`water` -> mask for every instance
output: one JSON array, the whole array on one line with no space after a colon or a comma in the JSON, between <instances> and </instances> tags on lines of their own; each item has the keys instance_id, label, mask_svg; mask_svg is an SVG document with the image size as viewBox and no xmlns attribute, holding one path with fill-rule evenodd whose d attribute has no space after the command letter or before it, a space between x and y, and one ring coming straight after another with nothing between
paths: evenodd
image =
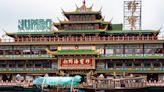
<instances>
[{"instance_id":1,"label":"water","mask_svg":"<svg viewBox=\"0 0 164 92\"><path fill-rule=\"evenodd\" d=\"M93 90L89 90L83 89L78 92L164 92L164 87L158 87L160 88L156 87L153 88L153 87L150 88L136 89L121 90L105 90L107 91L103 90L96 90L98 91ZM5 89L0 88L0 92L44 92L40 90L39 89L29 88L3 88ZM64 91L58 91L59 92L66 92ZM57 91L53 91L53 92L57 92ZM67 92L69 92L68 90Z\"/></svg>"},{"instance_id":2,"label":"water","mask_svg":"<svg viewBox=\"0 0 164 92\"><path fill-rule=\"evenodd\" d=\"M98 91L90 90L84 90L79 92L164 92L164 87L151 87L149 88L138 89L134 89L120 90L96 90Z\"/></svg>"}]
</instances>

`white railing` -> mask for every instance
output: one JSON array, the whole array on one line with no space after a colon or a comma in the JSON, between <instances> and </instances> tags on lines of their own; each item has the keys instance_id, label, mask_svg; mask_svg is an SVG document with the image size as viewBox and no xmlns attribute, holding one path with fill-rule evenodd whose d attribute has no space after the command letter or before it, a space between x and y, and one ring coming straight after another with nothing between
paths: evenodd
<instances>
[{"instance_id":1,"label":"white railing","mask_svg":"<svg viewBox=\"0 0 164 92\"><path fill-rule=\"evenodd\" d=\"M153 81L152 82L150 81L145 84L149 87L164 87L164 82L162 81L157 81L159 82Z\"/></svg>"},{"instance_id":2,"label":"white railing","mask_svg":"<svg viewBox=\"0 0 164 92\"><path fill-rule=\"evenodd\" d=\"M50 58L52 56L48 55L0 55L0 58Z\"/></svg>"},{"instance_id":3,"label":"white railing","mask_svg":"<svg viewBox=\"0 0 164 92\"><path fill-rule=\"evenodd\" d=\"M12 81L14 80L9 81L5 81L1 80L0 82L0 86L21 86L26 88L31 87L32 87L33 84L32 81L25 80L22 82Z\"/></svg>"},{"instance_id":4,"label":"white railing","mask_svg":"<svg viewBox=\"0 0 164 92\"><path fill-rule=\"evenodd\" d=\"M139 36L141 37L134 36L128 37L130 36L125 37L127 36L123 37L125 36L119 36L111 37L113 36L104 37L106 36L102 37L92 36L94 37L59 37L61 38L57 37L51 37L43 38L45 37L39 38L22 38L10 39L12 38L8 39L0 39L0 42L5 42L3 43L7 42L5 43L10 42L99 42L112 41L110 42L115 41L121 41L119 42L126 41L153 41L160 40L164 40L164 36L159 36L158 38L154 36Z\"/></svg>"}]
</instances>

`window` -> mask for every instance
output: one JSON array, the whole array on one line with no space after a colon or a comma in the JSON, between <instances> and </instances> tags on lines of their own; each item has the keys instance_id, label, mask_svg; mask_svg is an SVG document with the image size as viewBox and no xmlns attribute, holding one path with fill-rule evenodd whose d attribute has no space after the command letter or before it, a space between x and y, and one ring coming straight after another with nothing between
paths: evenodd
<instances>
[{"instance_id":1,"label":"window","mask_svg":"<svg viewBox=\"0 0 164 92\"><path fill-rule=\"evenodd\" d=\"M116 63L116 67L122 67L124 65L121 63Z\"/></svg>"},{"instance_id":2,"label":"window","mask_svg":"<svg viewBox=\"0 0 164 92\"><path fill-rule=\"evenodd\" d=\"M7 68L7 65L5 64L0 64L0 68Z\"/></svg>"},{"instance_id":3,"label":"window","mask_svg":"<svg viewBox=\"0 0 164 92\"><path fill-rule=\"evenodd\" d=\"M106 48L106 55L114 55L115 56L116 55L120 56L121 55L122 57L123 53L123 45L107 45Z\"/></svg>"},{"instance_id":4,"label":"window","mask_svg":"<svg viewBox=\"0 0 164 92\"><path fill-rule=\"evenodd\" d=\"M116 56L122 56L123 54L123 49L115 49L115 52Z\"/></svg>"},{"instance_id":5,"label":"window","mask_svg":"<svg viewBox=\"0 0 164 92\"><path fill-rule=\"evenodd\" d=\"M33 64L28 63L27 65L26 63L26 68L33 68Z\"/></svg>"},{"instance_id":6,"label":"window","mask_svg":"<svg viewBox=\"0 0 164 92\"><path fill-rule=\"evenodd\" d=\"M133 49L125 49L125 55L130 56L133 54Z\"/></svg>"},{"instance_id":7,"label":"window","mask_svg":"<svg viewBox=\"0 0 164 92\"><path fill-rule=\"evenodd\" d=\"M146 56L150 55L154 55L154 50L152 49L144 49L144 55Z\"/></svg>"},{"instance_id":8,"label":"window","mask_svg":"<svg viewBox=\"0 0 164 92\"><path fill-rule=\"evenodd\" d=\"M98 53L102 55L104 55L104 45L97 45L96 48Z\"/></svg>"},{"instance_id":9,"label":"window","mask_svg":"<svg viewBox=\"0 0 164 92\"><path fill-rule=\"evenodd\" d=\"M101 61L97 61L96 67L98 70L102 70L103 69L104 71L105 67L105 61L103 60L99 60Z\"/></svg>"},{"instance_id":10,"label":"window","mask_svg":"<svg viewBox=\"0 0 164 92\"><path fill-rule=\"evenodd\" d=\"M50 65L50 63L43 63L43 68L51 68Z\"/></svg>"},{"instance_id":11,"label":"window","mask_svg":"<svg viewBox=\"0 0 164 92\"><path fill-rule=\"evenodd\" d=\"M154 63L153 66L155 68L159 68L160 66L160 64L158 63Z\"/></svg>"},{"instance_id":12,"label":"window","mask_svg":"<svg viewBox=\"0 0 164 92\"><path fill-rule=\"evenodd\" d=\"M136 68L141 67L141 63L134 63L134 67Z\"/></svg>"},{"instance_id":13,"label":"window","mask_svg":"<svg viewBox=\"0 0 164 92\"><path fill-rule=\"evenodd\" d=\"M138 49L140 48L134 50L136 51L134 52L136 56L137 55L143 55L143 49Z\"/></svg>"},{"instance_id":14,"label":"window","mask_svg":"<svg viewBox=\"0 0 164 92\"><path fill-rule=\"evenodd\" d=\"M151 64L149 63L144 63L144 67L147 68L151 68Z\"/></svg>"},{"instance_id":15,"label":"window","mask_svg":"<svg viewBox=\"0 0 164 92\"><path fill-rule=\"evenodd\" d=\"M163 54L162 51L163 48L158 48L154 49L155 56L156 55L162 55Z\"/></svg>"},{"instance_id":16,"label":"window","mask_svg":"<svg viewBox=\"0 0 164 92\"><path fill-rule=\"evenodd\" d=\"M158 55L162 56L163 55L162 51L163 49L163 45L161 44L145 44L144 47L145 51L144 49L144 55L157 55L160 56Z\"/></svg>"},{"instance_id":17,"label":"window","mask_svg":"<svg viewBox=\"0 0 164 92\"><path fill-rule=\"evenodd\" d=\"M108 68L114 68L114 63L108 63Z\"/></svg>"},{"instance_id":18,"label":"window","mask_svg":"<svg viewBox=\"0 0 164 92\"><path fill-rule=\"evenodd\" d=\"M132 67L132 63L125 63L125 66L128 67Z\"/></svg>"},{"instance_id":19,"label":"window","mask_svg":"<svg viewBox=\"0 0 164 92\"><path fill-rule=\"evenodd\" d=\"M114 49L106 49L106 54L107 56L111 56L114 55Z\"/></svg>"},{"instance_id":20,"label":"window","mask_svg":"<svg viewBox=\"0 0 164 92\"><path fill-rule=\"evenodd\" d=\"M18 64L18 68L24 68L24 64Z\"/></svg>"},{"instance_id":21,"label":"window","mask_svg":"<svg viewBox=\"0 0 164 92\"><path fill-rule=\"evenodd\" d=\"M9 64L9 68L15 68L17 66L14 64Z\"/></svg>"},{"instance_id":22,"label":"window","mask_svg":"<svg viewBox=\"0 0 164 92\"><path fill-rule=\"evenodd\" d=\"M3 55L3 50L0 50L0 55Z\"/></svg>"},{"instance_id":23,"label":"window","mask_svg":"<svg viewBox=\"0 0 164 92\"><path fill-rule=\"evenodd\" d=\"M35 68L41 68L41 64L35 64Z\"/></svg>"}]
</instances>

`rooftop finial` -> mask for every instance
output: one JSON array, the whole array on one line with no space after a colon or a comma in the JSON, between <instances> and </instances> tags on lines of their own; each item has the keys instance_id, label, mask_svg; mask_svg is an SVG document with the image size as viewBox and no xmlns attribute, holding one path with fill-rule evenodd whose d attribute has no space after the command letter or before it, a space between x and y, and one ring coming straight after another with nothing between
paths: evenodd
<instances>
[{"instance_id":1,"label":"rooftop finial","mask_svg":"<svg viewBox=\"0 0 164 92\"><path fill-rule=\"evenodd\" d=\"M83 5L87 4L86 3L85 0L83 1Z\"/></svg>"}]
</instances>

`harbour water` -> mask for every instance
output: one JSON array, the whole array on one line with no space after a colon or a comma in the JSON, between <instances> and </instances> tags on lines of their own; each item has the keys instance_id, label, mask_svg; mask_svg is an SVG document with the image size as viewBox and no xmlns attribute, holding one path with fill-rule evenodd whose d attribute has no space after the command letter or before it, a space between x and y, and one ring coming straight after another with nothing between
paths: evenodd
<instances>
[{"instance_id":1,"label":"harbour water","mask_svg":"<svg viewBox=\"0 0 164 92\"><path fill-rule=\"evenodd\" d=\"M98 90L94 91L96 90L91 90L83 89L78 92L164 92L164 87L148 87L150 88L136 89L129 89L121 90L123 89L118 90L120 89L114 90L105 90L107 91L103 90ZM3 87L5 88L0 87L0 92L71 92L69 91L62 91L64 90L60 91L54 91L56 90L52 91L53 90L49 91L41 91L40 89L30 88L21 88L7 87Z\"/></svg>"}]
</instances>

